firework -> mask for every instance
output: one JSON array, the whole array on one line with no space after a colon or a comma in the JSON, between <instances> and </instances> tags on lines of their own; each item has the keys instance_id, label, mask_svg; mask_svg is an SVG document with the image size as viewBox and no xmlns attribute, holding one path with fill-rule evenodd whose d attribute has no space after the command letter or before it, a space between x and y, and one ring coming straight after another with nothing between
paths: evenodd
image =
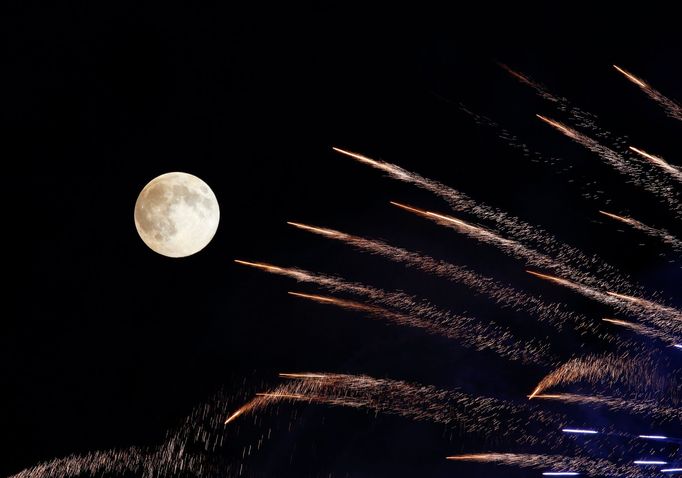
<instances>
[{"instance_id":1,"label":"firework","mask_svg":"<svg viewBox=\"0 0 682 478\"><path fill-rule=\"evenodd\" d=\"M560 415L492 398L470 395L457 391L442 390L432 386L416 384L395 380L379 379L363 375L300 373L281 375L294 380L282 384L267 392L261 393L238 410L244 410L240 415L284 401L298 401L372 410L377 413L386 413L420 421L428 421L461 427L468 432L481 434L485 436L511 436L523 443L533 444L543 441L549 446L557 446L565 443L563 435L552 431L565 418ZM547 435L541 438L525 432L526 427L533 424L548 427Z\"/></svg>"},{"instance_id":2,"label":"firework","mask_svg":"<svg viewBox=\"0 0 682 478\"><path fill-rule=\"evenodd\" d=\"M453 282L462 284L488 297L501 306L524 311L541 321L548 321L560 330L568 323L572 323L578 329L597 333L596 324L590 319L574 312L565 310L561 304L548 302L515 288L503 284L491 278L472 271L466 267L435 259L427 255L390 245L382 241L356 236L335 230L292 222L288 222L291 226L331 239L338 240L358 250L370 253L447 280Z\"/></svg>"},{"instance_id":3,"label":"firework","mask_svg":"<svg viewBox=\"0 0 682 478\"><path fill-rule=\"evenodd\" d=\"M655 372L656 363L653 359L641 356L634 358L627 356L602 355L604 356L590 356L571 359L544 377L529 397L533 398L547 390L558 385L575 383L583 381L594 385L603 384L610 386L617 384L629 387L644 393L654 390L662 391L670 386L669 380Z\"/></svg>"},{"instance_id":4,"label":"firework","mask_svg":"<svg viewBox=\"0 0 682 478\"><path fill-rule=\"evenodd\" d=\"M663 201L677 217L682 217L682 205L677 194L670 188L670 184L664 180L646 176L641 169L631 162L627 161L622 155L613 149L586 135L564 124L541 115L537 115L539 119L555 128L566 136L595 154L620 173L627 176L631 182L655 195Z\"/></svg>"},{"instance_id":5,"label":"firework","mask_svg":"<svg viewBox=\"0 0 682 478\"><path fill-rule=\"evenodd\" d=\"M670 407L662 405L660 400L645 399L641 398L637 399L626 399L615 397L599 395L585 395L569 393L553 393L551 394L536 394L531 398L545 400L552 400L575 405L600 406L605 407L610 410L646 417L658 423L682 422L682 410L676 407ZM639 438L660 439L665 439L665 437L640 435Z\"/></svg>"},{"instance_id":6,"label":"firework","mask_svg":"<svg viewBox=\"0 0 682 478\"><path fill-rule=\"evenodd\" d=\"M677 120L682 121L682 107L670 98L668 98L653 88L651 86L641 79L621 68L616 65L612 65L616 70L622 74L629 80L636 85L648 96L662 107L666 112L669 117Z\"/></svg>"},{"instance_id":7,"label":"firework","mask_svg":"<svg viewBox=\"0 0 682 478\"><path fill-rule=\"evenodd\" d=\"M479 350L490 350L510 360L519 360L527 362L548 364L554 361L547 353L548 346L531 341L522 342L514 338L510 332L500 326L484 323L472 317L456 315L402 292L391 292L358 283L346 281L340 278L314 273L296 268L285 268L268 264L236 260L235 262L275 274L293 278L300 282L315 284L333 292L349 293L368 298L371 303L367 304L350 300L303 293L290 292L291 295L364 313L375 319L386 320L399 325L422 329L429 333L458 341L461 345ZM400 313L389 309L399 309Z\"/></svg>"},{"instance_id":8,"label":"firework","mask_svg":"<svg viewBox=\"0 0 682 478\"><path fill-rule=\"evenodd\" d=\"M630 478L641 477L641 470L636 467L619 465L609 461L600 459L580 457L571 457L558 455L499 453L481 453L475 454L448 456L447 460L458 461L483 462L537 469L572 470L576 471L547 472L545 473L578 474L583 474L595 476L622 476Z\"/></svg>"},{"instance_id":9,"label":"firework","mask_svg":"<svg viewBox=\"0 0 682 478\"><path fill-rule=\"evenodd\" d=\"M630 146L629 149L635 152L648 160L653 164L657 166L664 171L669 174L678 181L682 183L682 171L666 162L664 159L648 153L640 149Z\"/></svg>"},{"instance_id":10,"label":"firework","mask_svg":"<svg viewBox=\"0 0 682 478\"><path fill-rule=\"evenodd\" d=\"M519 242L527 244L532 244L542 249L543 254L548 254L555 258L557 263L578 265L586 270L593 270L598 276L585 273L580 275L583 282L589 282L602 287L617 287L623 290L633 291L638 289L630 283L616 269L594 256L589 256L575 248L563 243L548 233L500 210L475 201L459 191L433 180L425 178L416 173L410 172L394 164L372 159L366 156L334 147L334 150L369 166L387 173L391 178L411 184L428 191L445 200L453 209L474 215L482 220L494 222L502 231L512 236ZM575 271L576 267L571 266L571 270Z\"/></svg>"}]
</instances>

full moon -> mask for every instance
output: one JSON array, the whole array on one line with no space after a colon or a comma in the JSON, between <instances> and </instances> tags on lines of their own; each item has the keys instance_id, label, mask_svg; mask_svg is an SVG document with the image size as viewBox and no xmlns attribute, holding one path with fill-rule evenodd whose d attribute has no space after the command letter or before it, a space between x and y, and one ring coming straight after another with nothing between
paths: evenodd
<instances>
[{"instance_id":1,"label":"full moon","mask_svg":"<svg viewBox=\"0 0 682 478\"><path fill-rule=\"evenodd\" d=\"M182 172L171 172L159 176L150 181L141 191L136 201L134 213L135 226L143 242L155 252L168 257L185 257L199 252L211 241L216 232L219 221L219 205L213 192L207 184L198 177Z\"/></svg>"}]
</instances>

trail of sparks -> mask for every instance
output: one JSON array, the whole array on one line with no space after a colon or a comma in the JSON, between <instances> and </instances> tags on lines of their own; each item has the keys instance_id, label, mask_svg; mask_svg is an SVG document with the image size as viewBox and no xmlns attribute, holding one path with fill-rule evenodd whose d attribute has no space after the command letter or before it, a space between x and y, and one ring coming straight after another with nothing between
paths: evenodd
<instances>
[{"instance_id":1,"label":"trail of sparks","mask_svg":"<svg viewBox=\"0 0 682 478\"><path fill-rule=\"evenodd\" d=\"M670 175L679 182L682 182L682 171L666 162L664 159L648 153L640 149L636 148L632 146L628 146L630 150L633 151L648 160L655 165Z\"/></svg>"},{"instance_id":2,"label":"trail of sparks","mask_svg":"<svg viewBox=\"0 0 682 478\"><path fill-rule=\"evenodd\" d=\"M675 384L671 384L668 378L656 373L656 364L654 360L645 356L632 357L628 356L602 355L604 356L589 356L572 359L551 372L542 379L528 398L532 399L555 386L580 382L585 382L595 385L603 385L612 386L616 384L644 393L650 392L652 390L664 392L671 389L675 394ZM677 397L672 397L674 401Z\"/></svg>"},{"instance_id":3,"label":"trail of sparks","mask_svg":"<svg viewBox=\"0 0 682 478\"><path fill-rule=\"evenodd\" d=\"M563 124L545 117L540 118L572 139L598 155L621 173L627 175L634 184L656 195L663 200L678 218L682 218L682 205L678 196L671 190L671 185L666 179L653 174L644 166L651 163L651 157L642 162L638 156L626 155L632 149L627 146L629 142L626 137L618 137L598 125L596 116L572 105L567 98L555 95L525 75L515 71L505 65L500 65L512 76L524 84L533 88L540 97L556 105L559 111L565 112L577 127L589 129L599 141L590 138ZM611 148L601 143L610 143Z\"/></svg>"},{"instance_id":4,"label":"trail of sparks","mask_svg":"<svg viewBox=\"0 0 682 478\"><path fill-rule=\"evenodd\" d=\"M584 395L568 393L560 393L558 394L539 394L532 397L536 399L554 400L572 404L596 406L603 406L611 410L627 412L631 414L644 416L659 423L682 421L682 411L678 408L662 406L657 400L644 399L630 400L615 397L611 397L599 395Z\"/></svg>"},{"instance_id":5,"label":"trail of sparks","mask_svg":"<svg viewBox=\"0 0 682 478\"><path fill-rule=\"evenodd\" d=\"M530 454L500 453L481 453L477 454L458 455L446 457L448 460L457 461L482 462L536 469L557 470L553 473L576 473L594 476L621 476L629 478L638 478L642 476L641 468L629 465L620 465L607 460L581 457L572 457L560 455Z\"/></svg>"},{"instance_id":6,"label":"trail of sparks","mask_svg":"<svg viewBox=\"0 0 682 478\"><path fill-rule=\"evenodd\" d=\"M122 450L115 450L91 452L83 455L73 455L62 458L57 458L26 469L8 478L68 478L80 476L108 476L133 474L147 478L158 476L169 476L189 473L200 476L207 470L207 466L203 459L196 455L189 454L182 448L177 448L173 443L169 443L156 449L147 451L135 447Z\"/></svg>"},{"instance_id":7,"label":"trail of sparks","mask_svg":"<svg viewBox=\"0 0 682 478\"><path fill-rule=\"evenodd\" d=\"M505 285L489 277L474 272L463 266L436 259L426 255L390 245L382 241L352 235L332 229L313 226L292 222L288 222L291 226L331 239L340 241L358 250L382 257L401 264L456 283L460 283L490 298L496 303L514 310L523 310L539 320L549 322L560 330L564 327L567 322L573 323L578 330L585 330L596 333L597 329L593 320L571 311L562 310L562 304L547 302L514 288Z\"/></svg>"},{"instance_id":8,"label":"trail of sparks","mask_svg":"<svg viewBox=\"0 0 682 478\"><path fill-rule=\"evenodd\" d=\"M473 396L457 391L442 390L431 386L386 379L379 379L363 375L303 373L299 374L280 374L284 378L293 378L293 380L280 385L272 390L259 394L251 401L240 408L240 415L284 401L300 401L372 410L376 413L386 413L420 421L428 421L461 427L465 431L493 437L506 436L513 437L523 443L533 444L544 442L551 446L558 446L569 443L559 430L559 424L566 419L559 414L547 412L521 404L514 404L487 397ZM548 427L547 435L540 437L525 431L529 425ZM229 420L238 412L233 412L224 423L228 424L235 419Z\"/></svg>"},{"instance_id":9,"label":"trail of sparks","mask_svg":"<svg viewBox=\"0 0 682 478\"><path fill-rule=\"evenodd\" d=\"M569 267L555 262L550 257L528 248L518 242L504 238L495 233L453 217L415 208L394 202L390 202L398 207L447 227L454 229L480 241L492 244L512 256L521 259L534 266L560 270L570 277L582 277L580 273ZM625 299L631 296L624 296L600 291L580 283L550 275L527 271L536 276L563 285L590 298L643 317L662 327L666 327L680 331L682 324L677 322L682 316L681 312L671 308L643 299L636 301Z\"/></svg>"},{"instance_id":10,"label":"trail of sparks","mask_svg":"<svg viewBox=\"0 0 682 478\"><path fill-rule=\"evenodd\" d=\"M675 251L682 252L682 241L664 229L660 229L654 228L632 218L621 216L615 214L600 210L599 213L610 218L628 225L637 230L644 232L644 233L661 241L666 244L670 245Z\"/></svg>"},{"instance_id":11,"label":"trail of sparks","mask_svg":"<svg viewBox=\"0 0 682 478\"><path fill-rule=\"evenodd\" d=\"M666 203L666 204L677 217L682 217L682 204L679 199L678 194L670 188L668 182L648 178L644 179L641 170L634 165L630 163L619 153L571 127L557 121L541 115L535 115L540 119L601 158L619 172L629 177L633 183L655 195Z\"/></svg>"},{"instance_id":12,"label":"trail of sparks","mask_svg":"<svg viewBox=\"0 0 682 478\"><path fill-rule=\"evenodd\" d=\"M556 263L575 264L588 270L593 270L594 275L572 269L582 282L603 287L617 288L634 292L635 287L613 267L605 263L596 256L588 256L577 249L565 244L546 232L500 210L475 201L464 194L439 182L425 178L416 173L410 172L394 164L370 158L360 154L333 147L333 150L369 166L385 172L394 179L411 184L428 191L446 201L453 209L472 214L483 220L492 221L505 232L514 237L518 240L534 244L542 248L543 252L556 258Z\"/></svg>"},{"instance_id":13,"label":"trail of sparks","mask_svg":"<svg viewBox=\"0 0 682 478\"><path fill-rule=\"evenodd\" d=\"M669 345L675 344L677 339L677 338L669 334L662 330L654 329L638 323L618 319L606 318L602 318L602 321L632 330L638 334L651 338L661 340Z\"/></svg>"},{"instance_id":14,"label":"trail of sparks","mask_svg":"<svg viewBox=\"0 0 682 478\"><path fill-rule=\"evenodd\" d=\"M654 324L659 330L649 329L658 338L666 342L676 341L677 339L671 336L670 332L678 334L682 332L682 325L680 311L660 304L630 296L609 291L600 291L576 282L552 275L527 270L526 272L538 278L552 282L570 289L584 296L611 306L618 310L635 315Z\"/></svg>"},{"instance_id":15,"label":"trail of sparks","mask_svg":"<svg viewBox=\"0 0 682 478\"><path fill-rule=\"evenodd\" d=\"M522 342L514 338L510 332L498 326L490 324L483 324L475 318L453 314L402 292L389 292L362 284L346 281L340 278L314 273L296 268L285 268L263 263L259 263L235 260L240 264L260 269L270 273L292 278L300 282L316 284L334 292L352 293L370 299L370 304L333 297L290 292L291 295L368 314L372 318L389 321L396 324L421 329L429 333L457 341L463 346L472 348L477 351L490 350L507 359L540 364L550 364L555 360L548 356L548 346L529 341ZM385 307L396 308L406 313L398 313Z\"/></svg>"},{"instance_id":16,"label":"trail of sparks","mask_svg":"<svg viewBox=\"0 0 682 478\"><path fill-rule=\"evenodd\" d=\"M615 69L626 77L630 81L636 85L648 96L662 107L666 112L668 116L679 121L682 121L682 108L673 100L665 96L661 93L653 88L643 80L616 65L612 65Z\"/></svg>"}]
</instances>

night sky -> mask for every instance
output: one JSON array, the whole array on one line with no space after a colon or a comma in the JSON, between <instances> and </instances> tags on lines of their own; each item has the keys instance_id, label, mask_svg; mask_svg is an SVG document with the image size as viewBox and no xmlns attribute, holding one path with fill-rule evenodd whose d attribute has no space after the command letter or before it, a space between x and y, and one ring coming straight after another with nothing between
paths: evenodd
<instances>
[{"instance_id":1,"label":"night sky","mask_svg":"<svg viewBox=\"0 0 682 478\"><path fill-rule=\"evenodd\" d=\"M599 209L625 214L682 236L682 224L652 195L632 185L595 156L536 119L535 113L567 118L499 68L495 61L504 62L599 117L599 125L681 166L680 124L610 66L615 63L641 76L670 98L682 100L682 43L672 13L658 10L600 13L554 2L540 9L485 5L448 10L426 7L373 10L337 3L305 8L238 7L229 2L89 2L79 6L19 4L5 18L4 72L16 87L3 109L9 135L22 145L4 158L27 170L5 181L28 226L21 228L21 262L29 280L20 282L0 335L2 407L0 411L0 476L10 475L47 459L95 450L155 445L194 408L219 393L229 396L274 380L278 372L319 371L366 374L515 399L525 396L548 370L506 361L418 331L287 296L286 291L318 292L314 287L239 266L233 258L295 266L424 297L443 308L508 324L520 337L547 336L563 360L580 351L600 351L595 344L535 327L533 319L506 312L467 289L290 227L285 221L298 221L379 239L459 264L601 319L608 308L525 274L523 262L389 205L392 200L456 215L442 200L331 151L334 145L401 165L546 229L565 242L598 255L677 307L682 306L680 254L655 239L598 215ZM447 453L484 451L492 446L476 437L453 435L441 425L323 406L283 405L273 424L298 414L290 432L284 425L249 464L253 476L536 476L537 471L446 463ZM220 203L221 222L214 240L199 254L178 260L159 256L144 245L134 228L133 209L139 191L152 178L168 171L186 171L209 183ZM528 158L461 111L459 103L498 122L546 158L559 158L555 166ZM633 425L628 418L595 413L594 420L626 428Z\"/></svg>"}]
</instances>

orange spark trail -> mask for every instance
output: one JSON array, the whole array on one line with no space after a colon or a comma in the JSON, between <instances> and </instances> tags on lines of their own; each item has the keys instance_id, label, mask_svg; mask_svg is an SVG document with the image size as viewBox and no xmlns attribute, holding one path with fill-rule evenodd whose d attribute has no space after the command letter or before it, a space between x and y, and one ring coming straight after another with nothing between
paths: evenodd
<instances>
[{"instance_id":1,"label":"orange spark trail","mask_svg":"<svg viewBox=\"0 0 682 478\"><path fill-rule=\"evenodd\" d=\"M634 220L630 218L619 216L615 214L600 210L598 212L601 214L611 218L622 222L629 225L635 226L637 222L637 221Z\"/></svg>"},{"instance_id":2,"label":"orange spark trail","mask_svg":"<svg viewBox=\"0 0 682 478\"><path fill-rule=\"evenodd\" d=\"M682 171L676 167L672 166L662 158L661 158L629 145L629 149L635 152L641 156L647 159L652 163L660 168L665 171L676 179L677 181L682 182Z\"/></svg>"},{"instance_id":3,"label":"orange spark trail","mask_svg":"<svg viewBox=\"0 0 682 478\"><path fill-rule=\"evenodd\" d=\"M577 140L579 134L577 131L559 122L538 114L536 114L536 118L537 117L546 123L554 127L569 137Z\"/></svg>"},{"instance_id":4,"label":"orange spark trail","mask_svg":"<svg viewBox=\"0 0 682 478\"><path fill-rule=\"evenodd\" d=\"M327 375L319 374L305 373L279 373L278 376L283 378L296 379L324 379L331 378Z\"/></svg>"},{"instance_id":5,"label":"orange spark trail","mask_svg":"<svg viewBox=\"0 0 682 478\"><path fill-rule=\"evenodd\" d=\"M632 218L620 216L609 212L599 210L599 213L606 216L626 224L637 230L641 231L650 236L656 238L665 243L671 246L674 250L679 252L682 251L682 241L668 232L667 230L654 228Z\"/></svg>"},{"instance_id":6,"label":"orange spark trail","mask_svg":"<svg viewBox=\"0 0 682 478\"><path fill-rule=\"evenodd\" d=\"M682 420L682 410L677 408L662 406L658 400L650 400L644 399L630 400L614 397L599 395L584 395L568 393L562 393L558 394L539 394L532 397L537 399L554 400L571 404L584 405L599 405L604 406L612 410L623 411L633 414L646 416L660 423Z\"/></svg>"},{"instance_id":7,"label":"orange spark trail","mask_svg":"<svg viewBox=\"0 0 682 478\"><path fill-rule=\"evenodd\" d=\"M433 258L429 256L390 245L382 241L369 239L330 229L292 222L288 222L291 226L310 232L321 235L326 238L338 240L361 251L380 256L450 281L463 284L479 293L486 295L503 307L509 307L515 310L524 310L541 321L549 321L560 330L565 326L566 322L572 322L577 329L594 332L598 332L594 321L571 311L564 310L562 305L555 303L545 302L539 298L500 283L493 279L474 272L463 266L457 265ZM609 340L615 340L615 337L608 337Z\"/></svg>"},{"instance_id":8,"label":"orange spark trail","mask_svg":"<svg viewBox=\"0 0 682 478\"><path fill-rule=\"evenodd\" d=\"M470 224L460 219L454 217L419 209L392 201L390 203L400 208L429 219L437 223L464 233L474 238L497 246L519 259L524 259L530 263L552 268L564 269L566 267L554 261L547 256L530 249L518 242L503 237L484 228Z\"/></svg>"},{"instance_id":9,"label":"orange spark trail","mask_svg":"<svg viewBox=\"0 0 682 478\"><path fill-rule=\"evenodd\" d=\"M664 341L669 342L673 340L667 332L682 333L682 324L680 324L680 311L657 303L638 298L609 291L603 292L576 282L547 274L526 270L530 274L537 277L566 287L587 297L612 306L619 310L637 315L657 326L660 330L649 329L655 336Z\"/></svg>"},{"instance_id":10,"label":"orange spark trail","mask_svg":"<svg viewBox=\"0 0 682 478\"><path fill-rule=\"evenodd\" d=\"M230 415L227 421L249 412L254 412L282 401L299 401L372 410L378 413L386 413L420 421L426 420L447 425L455 425L469 432L493 436L509 436L523 443L536 444L546 440L551 447L566 444L563 434L554 431L567 419L563 415L544 411L535 405L517 404L488 397L474 396L458 391L443 390L432 386L387 379L378 379L363 375L301 373L293 375L295 379L284 383L271 390L257 394L255 398ZM526 433L525 428L530 422L548 429L547 436L540 437ZM325 379L316 378L323 375Z\"/></svg>"},{"instance_id":11,"label":"orange spark trail","mask_svg":"<svg viewBox=\"0 0 682 478\"><path fill-rule=\"evenodd\" d=\"M673 100L665 96L661 93L653 88L641 79L614 64L613 66L616 70L622 74L629 80L636 85L648 96L662 107L666 112L669 117L677 120L682 121L682 107Z\"/></svg>"},{"instance_id":12,"label":"orange spark trail","mask_svg":"<svg viewBox=\"0 0 682 478\"><path fill-rule=\"evenodd\" d=\"M573 278L602 287L617 287L621 289L636 289L618 270L596 257L587 255L581 251L559 241L550 234L538 227L529 224L503 211L475 201L466 195L441 183L424 177L416 173L408 171L394 164L372 159L360 154L334 147L333 150L374 168L385 172L394 179L411 184L430 192L446 201L453 209L472 214L483 220L492 221L506 233L512 235L519 243L533 244L556 259L557 263L567 264L564 273L570 268L573 272ZM595 271L597 275L588 274L589 269ZM586 270L581 272L577 270L578 266Z\"/></svg>"},{"instance_id":13,"label":"orange spark trail","mask_svg":"<svg viewBox=\"0 0 682 478\"><path fill-rule=\"evenodd\" d=\"M557 270L571 277L576 276L582 278L584 275L566 265L557 263L547 256L529 248L515 241L504 238L488 230L452 217L416 208L395 202L390 203L419 216L428 218L437 223L464 233L473 238L496 246L513 256L537 267L544 267ZM567 287L588 297L641 316L661 327L674 327L678 332L682 331L682 323L671 325L671 321L665 317L676 319L682 317L681 311L652 302L643 300L634 305L631 300L627 305L617 299L624 299L611 294L605 293L581 283L549 275L528 271L530 273L544 279L552 281Z\"/></svg>"},{"instance_id":14,"label":"orange spark trail","mask_svg":"<svg viewBox=\"0 0 682 478\"><path fill-rule=\"evenodd\" d=\"M629 177L633 183L655 195L667 205L676 216L682 218L682 204L676 192L671 189L669 183L660 179L646 176L638 165L632 163L632 161L627 161L625 157L613 149L582 133L573 128L541 115L535 115L540 119L574 141L597 155L619 172Z\"/></svg>"},{"instance_id":15,"label":"orange spark trail","mask_svg":"<svg viewBox=\"0 0 682 478\"><path fill-rule=\"evenodd\" d=\"M679 339L667 333L663 330L653 329L644 325L618 319L606 318L602 318L602 321L627 328L647 337L658 339L663 341L669 345L674 345L679 342Z\"/></svg>"},{"instance_id":16,"label":"orange spark trail","mask_svg":"<svg viewBox=\"0 0 682 478\"><path fill-rule=\"evenodd\" d=\"M675 390L675 384L670 382L669 378L656 373L658 362L653 358L646 356L632 357L627 354L619 356L613 355L590 356L571 359L545 376L530 395L528 399L533 399L547 390L558 385L570 384L584 381L593 385L604 384L610 386L617 384L644 393L659 393L669 389Z\"/></svg>"},{"instance_id":17,"label":"orange spark trail","mask_svg":"<svg viewBox=\"0 0 682 478\"><path fill-rule=\"evenodd\" d=\"M648 86L645 82L628 72L624 70L616 65L613 65L613 67L631 81L637 85L642 88L648 88Z\"/></svg>"},{"instance_id":18,"label":"orange spark trail","mask_svg":"<svg viewBox=\"0 0 682 478\"><path fill-rule=\"evenodd\" d=\"M270 273L293 278L300 282L313 283L333 292L349 293L365 297L369 300L370 304L332 297L298 293L289 294L320 302L367 313L373 318L389 320L399 325L420 328L429 333L456 340L463 346L481 350L491 350L507 359L540 364L552 363L554 359L548 356L548 345L533 341L520 341L514 338L510 332L501 326L483 323L475 318L453 314L403 292L391 292L361 284L347 281L340 278L310 272L296 268L285 268L268 264L238 260L237 263L259 269ZM401 310L406 313L399 313L384 307Z\"/></svg>"},{"instance_id":19,"label":"orange spark trail","mask_svg":"<svg viewBox=\"0 0 682 478\"><path fill-rule=\"evenodd\" d=\"M445 458L452 461L464 461L497 463L503 465L537 469L548 469L569 471L592 476L621 476L627 478L638 478L642 476L642 471L640 467L628 465L620 465L607 460L590 457L565 456L559 455L521 454L509 453L482 453L478 454L472 454L449 456Z\"/></svg>"}]
</instances>

